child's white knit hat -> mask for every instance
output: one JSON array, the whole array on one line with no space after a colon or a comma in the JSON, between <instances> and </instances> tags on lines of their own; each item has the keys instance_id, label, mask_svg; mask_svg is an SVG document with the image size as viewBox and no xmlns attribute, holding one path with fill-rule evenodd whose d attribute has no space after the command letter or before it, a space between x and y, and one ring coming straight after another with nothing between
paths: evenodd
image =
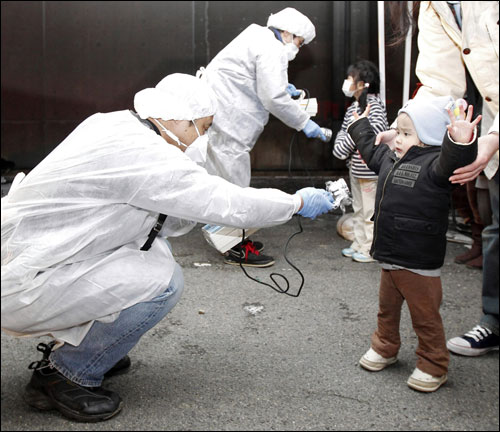
<instances>
[{"instance_id":1,"label":"child's white knit hat","mask_svg":"<svg viewBox=\"0 0 500 432\"><path fill-rule=\"evenodd\" d=\"M435 97L427 99L415 99L409 100L405 107L399 110L398 114L405 113L410 117L416 130L419 140L426 145L437 146L441 145L445 134L447 130L446 128L450 123L450 119L448 114L446 108L454 99L450 96L444 96L440 97Z\"/></svg>"}]
</instances>

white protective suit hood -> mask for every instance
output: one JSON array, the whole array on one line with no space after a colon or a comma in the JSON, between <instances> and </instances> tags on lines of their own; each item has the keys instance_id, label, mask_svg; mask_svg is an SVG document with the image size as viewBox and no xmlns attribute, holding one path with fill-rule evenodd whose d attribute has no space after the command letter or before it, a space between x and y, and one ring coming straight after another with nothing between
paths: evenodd
<instances>
[{"instance_id":1,"label":"white protective suit hood","mask_svg":"<svg viewBox=\"0 0 500 432\"><path fill-rule=\"evenodd\" d=\"M214 115L216 110L216 104L215 97L209 86L203 81L191 75L177 73L169 75L164 78L153 88L148 88L140 91L135 95L134 102L134 106L136 111L142 119L153 118L160 118L164 120L193 120Z\"/></svg>"},{"instance_id":2,"label":"white protective suit hood","mask_svg":"<svg viewBox=\"0 0 500 432\"><path fill-rule=\"evenodd\" d=\"M267 22L267 27L273 27L277 29L287 31L297 36L304 38L304 43L307 44L313 40L316 34L315 31L315 27L308 17L307 17L300 12L293 8L286 8L275 14L271 14Z\"/></svg>"},{"instance_id":3,"label":"white protective suit hood","mask_svg":"<svg viewBox=\"0 0 500 432\"><path fill-rule=\"evenodd\" d=\"M151 118L156 119L160 118L164 120L184 120L193 121L197 119L214 115L216 110L216 102L214 94L206 82L190 75L177 73L166 76L153 88L144 89L136 94L134 100L134 105L137 113L143 119ZM189 146L182 143L173 133L157 123L161 128L182 147L186 147L185 154L192 160L202 166L204 165L207 157L208 135L201 136L197 128L198 138Z\"/></svg>"}]
</instances>

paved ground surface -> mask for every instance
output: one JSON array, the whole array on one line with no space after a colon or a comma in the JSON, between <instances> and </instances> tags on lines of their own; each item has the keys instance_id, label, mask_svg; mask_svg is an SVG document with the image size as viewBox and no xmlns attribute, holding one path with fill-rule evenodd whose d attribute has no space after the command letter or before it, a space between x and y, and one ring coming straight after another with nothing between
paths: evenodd
<instances>
[{"instance_id":1,"label":"paved ground surface","mask_svg":"<svg viewBox=\"0 0 500 432\"><path fill-rule=\"evenodd\" d=\"M146 334L130 354L133 361L130 373L107 380L107 387L120 393L124 401L123 412L107 422L90 425L70 422L56 412L37 412L24 405L22 398L23 389L30 377L29 363L40 358L35 344L49 339L17 339L1 334L1 430L431 430L499 430L499 363L498 351L479 358L452 356L448 383L434 394L422 394L407 388L406 380L415 366L416 340L405 305L401 324L402 344L398 363L379 373L369 373L358 366L358 360L368 347L376 322L379 269L377 263L359 264L341 256L340 250L349 243L336 235L335 228L339 214L329 214L314 221L304 220L304 233L293 239L290 248L290 259L304 272L306 283L298 299L281 295L246 278L240 268L227 265L204 240L199 229L172 241L176 257L184 269L186 288L179 303L159 325ZM465 250L464 245L449 243L443 274L444 295L442 314L448 338L460 334L474 326L480 315L481 273L453 263L453 257ZM291 280L292 290L298 287L299 278L282 257L282 246L297 227L295 219L282 226L259 231L254 238L265 242L267 252L278 260L272 269L252 269L251 274L267 281L270 271L282 272Z\"/></svg>"}]
</instances>

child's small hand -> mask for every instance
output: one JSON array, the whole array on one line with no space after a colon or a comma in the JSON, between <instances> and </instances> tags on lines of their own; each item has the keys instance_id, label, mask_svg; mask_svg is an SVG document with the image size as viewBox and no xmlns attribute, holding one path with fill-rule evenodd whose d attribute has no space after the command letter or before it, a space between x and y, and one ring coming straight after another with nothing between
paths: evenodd
<instances>
[{"instance_id":1,"label":"child's small hand","mask_svg":"<svg viewBox=\"0 0 500 432\"><path fill-rule=\"evenodd\" d=\"M450 109L446 109L450 118L451 124L447 126L449 134L453 141L460 143L466 144L471 142L473 136L474 130L477 125L481 120L482 116L480 114L472 123L471 121L473 113L473 106L469 105L467 112L467 116L465 119L465 113L462 106L460 106L460 119L457 119Z\"/></svg>"},{"instance_id":2,"label":"child's small hand","mask_svg":"<svg viewBox=\"0 0 500 432\"><path fill-rule=\"evenodd\" d=\"M397 130L393 129L389 129L389 130L381 132L378 133L375 141L374 145L377 146L382 143L384 143L388 145L391 150L394 150L395 146L395 141L397 137Z\"/></svg>"},{"instance_id":3,"label":"child's small hand","mask_svg":"<svg viewBox=\"0 0 500 432\"><path fill-rule=\"evenodd\" d=\"M364 112L360 115L355 111L353 113L354 121L356 121L361 118L364 117L368 117L370 110L370 104L368 104Z\"/></svg>"}]
</instances>

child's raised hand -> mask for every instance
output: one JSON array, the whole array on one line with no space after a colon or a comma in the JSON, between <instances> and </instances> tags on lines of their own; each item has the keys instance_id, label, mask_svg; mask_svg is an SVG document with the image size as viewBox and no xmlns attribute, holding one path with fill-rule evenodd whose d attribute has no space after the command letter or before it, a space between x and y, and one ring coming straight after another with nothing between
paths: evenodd
<instances>
[{"instance_id":1,"label":"child's raised hand","mask_svg":"<svg viewBox=\"0 0 500 432\"><path fill-rule=\"evenodd\" d=\"M353 117L355 121L363 117L368 117L370 110L370 104L368 104L364 112L360 115L355 110L353 113Z\"/></svg>"},{"instance_id":2,"label":"child's raised hand","mask_svg":"<svg viewBox=\"0 0 500 432\"><path fill-rule=\"evenodd\" d=\"M470 143L473 137L474 130L477 125L481 120L483 116L479 115L472 123L471 121L473 113L473 106L469 105L466 118L463 106L460 106L460 119L457 119L450 109L446 109L450 118L451 124L447 126L449 134L453 141L465 144Z\"/></svg>"}]
</instances>

